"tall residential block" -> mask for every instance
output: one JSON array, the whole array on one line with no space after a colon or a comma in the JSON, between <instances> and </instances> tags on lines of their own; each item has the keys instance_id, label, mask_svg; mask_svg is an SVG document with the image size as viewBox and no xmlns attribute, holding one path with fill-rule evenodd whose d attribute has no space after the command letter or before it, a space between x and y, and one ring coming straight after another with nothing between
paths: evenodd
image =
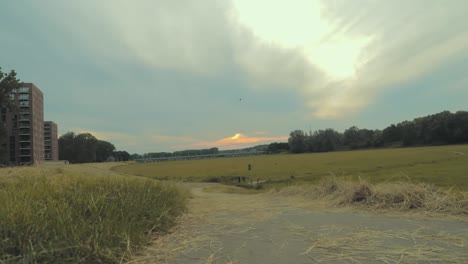
<instances>
[{"instance_id":1,"label":"tall residential block","mask_svg":"<svg viewBox=\"0 0 468 264\"><path fill-rule=\"evenodd\" d=\"M59 158L58 153L58 137L57 124L52 121L45 121L44 124L44 156L46 161L58 161Z\"/></svg>"},{"instance_id":2,"label":"tall residential block","mask_svg":"<svg viewBox=\"0 0 468 264\"><path fill-rule=\"evenodd\" d=\"M44 160L44 128L43 105L43 93L33 83L23 83L20 88L13 90L10 96L13 102L12 107L1 106L1 113L2 123L7 131L7 138L6 142L2 142L3 146L7 148L11 164L23 165L30 164L41 164Z\"/></svg>"}]
</instances>

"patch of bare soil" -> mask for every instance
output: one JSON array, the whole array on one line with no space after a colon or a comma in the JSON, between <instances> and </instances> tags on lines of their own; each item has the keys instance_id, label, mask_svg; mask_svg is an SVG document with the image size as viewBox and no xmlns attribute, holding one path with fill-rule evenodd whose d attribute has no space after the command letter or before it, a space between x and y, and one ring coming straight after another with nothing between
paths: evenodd
<instances>
[{"instance_id":1,"label":"patch of bare soil","mask_svg":"<svg viewBox=\"0 0 468 264\"><path fill-rule=\"evenodd\" d=\"M468 222L451 218L427 217L400 213L386 214L368 213L362 210L332 208L323 203L306 201L269 194L249 194L235 193L216 192L218 184L196 183L187 185L193 196L190 202L189 211L180 221L178 227L171 233L158 238L141 255L135 256L129 263L301 263L468 263Z\"/></svg>"}]
</instances>

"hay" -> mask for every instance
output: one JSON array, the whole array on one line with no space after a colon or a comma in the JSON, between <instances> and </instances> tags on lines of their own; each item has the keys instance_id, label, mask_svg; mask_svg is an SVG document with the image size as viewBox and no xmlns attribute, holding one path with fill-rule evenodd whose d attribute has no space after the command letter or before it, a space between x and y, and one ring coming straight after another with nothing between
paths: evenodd
<instances>
[{"instance_id":1,"label":"hay","mask_svg":"<svg viewBox=\"0 0 468 264\"><path fill-rule=\"evenodd\" d=\"M363 180L355 181L338 181L333 177L321 181L316 185L286 187L278 191L271 192L273 195L297 197L302 197L306 199L311 199L327 201L331 204L338 206L352 206L356 205L370 207L374 209L389 209L401 211L415 211L437 213L449 215L468 215L468 193L464 192L454 192L453 189L442 189L430 184L423 183L401 182L373 184Z\"/></svg>"},{"instance_id":2,"label":"hay","mask_svg":"<svg viewBox=\"0 0 468 264\"><path fill-rule=\"evenodd\" d=\"M308 257L315 263L345 262L356 263L366 263L377 260L386 263L465 263L468 258L468 253L464 250L468 242L468 233L460 234L456 235L442 232L435 234L428 235L424 227L417 229L413 232L395 231L386 231L363 228L352 228L344 226L323 226L318 230L303 229L297 234L303 237L308 237L312 245L300 254ZM388 243L388 241L394 241L397 243ZM297 226L293 228L297 231Z\"/></svg>"}]
</instances>

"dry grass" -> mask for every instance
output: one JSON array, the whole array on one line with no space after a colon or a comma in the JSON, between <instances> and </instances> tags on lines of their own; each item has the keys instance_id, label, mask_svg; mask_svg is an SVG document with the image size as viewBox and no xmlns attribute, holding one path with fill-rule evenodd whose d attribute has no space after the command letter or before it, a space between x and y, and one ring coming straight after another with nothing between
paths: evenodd
<instances>
[{"instance_id":1,"label":"dry grass","mask_svg":"<svg viewBox=\"0 0 468 264\"><path fill-rule=\"evenodd\" d=\"M316 199L327 200L339 206L355 205L371 207L377 209L395 209L400 211L417 210L428 212L458 215L468 215L468 192L456 192L451 189L443 189L427 183L397 182L392 182L372 184L364 180L354 181L337 180L334 176L323 180L318 185L295 186L287 187L275 192L281 195L292 196L290 195L301 196L310 199Z\"/></svg>"},{"instance_id":2,"label":"dry grass","mask_svg":"<svg viewBox=\"0 0 468 264\"><path fill-rule=\"evenodd\" d=\"M90 164L86 165L26 167L22 168L8 168L0 170L0 263L117 263L123 261L148 242L151 233L165 231L174 224L175 220L185 209L185 195L174 185L143 178L121 176L109 171L107 165Z\"/></svg>"},{"instance_id":3,"label":"dry grass","mask_svg":"<svg viewBox=\"0 0 468 264\"><path fill-rule=\"evenodd\" d=\"M466 233L458 235L441 231L435 234L429 231L426 227L422 226L411 231L379 230L374 229L343 226L324 226L317 230L310 230L296 225L291 231L300 237L310 240L311 245L300 254L308 257L314 263L366 263L371 260L385 263L466 263L468 255L464 249L468 242Z\"/></svg>"}]
</instances>

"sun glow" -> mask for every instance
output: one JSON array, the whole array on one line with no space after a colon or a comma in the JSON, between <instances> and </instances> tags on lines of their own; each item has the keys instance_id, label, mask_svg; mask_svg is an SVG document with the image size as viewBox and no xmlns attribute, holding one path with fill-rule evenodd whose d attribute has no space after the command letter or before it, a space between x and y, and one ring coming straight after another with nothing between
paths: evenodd
<instances>
[{"instance_id":1,"label":"sun glow","mask_svg":"<svg viewBox=\"0 0 468 264\"><path fill-rule=\"evenodd\" d=\"M359 64L359 59L361 52L371 41L371 37L361 36L350 36L344 33L338 32L332 22L322 16L322 10L323 8L319 0L274 1L262 0L233 0L237 12L236 17L237 21L241 24L252 30L255 35L266 42L274 44L287 49L298 49L306 56L310 63L325 71L330 78L335 79L341 79L353 76Z\"/></svg>"},{"instance_id":2,"label":"sun glow","mask_svg":"<svg viewBox=\"0 0 468 264\"><path fill-rule=\"evenodd\" d=\"M236 134L232 137L231 138L232 140L236 140L240 138L242 135L238 133Z\"/></svg>"}]
</instances>

